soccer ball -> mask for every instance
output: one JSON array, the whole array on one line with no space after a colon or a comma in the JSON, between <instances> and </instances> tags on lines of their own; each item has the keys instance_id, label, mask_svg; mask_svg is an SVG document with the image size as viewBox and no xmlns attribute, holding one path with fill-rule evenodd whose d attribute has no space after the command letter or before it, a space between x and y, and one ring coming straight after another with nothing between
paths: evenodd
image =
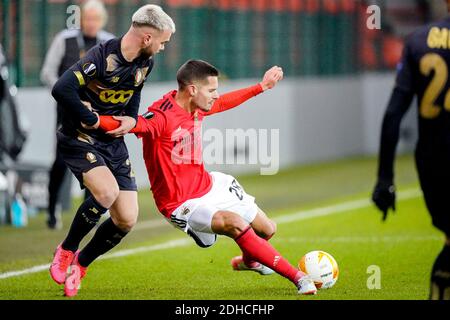
<instances>
[{"instance_id":1,"label":"soccer ball","mask_svg":"<svg viewBox=\"0 0 450 320\"><path fill-rule=\"evenodd\" d=\"M319 289L324 289L331 288L336 282L338 278L339 272L338 266L336 261L330 254L323 251L311 251L303 256L299 262L298 266L300 270L307 274L311 276L318 290Z\"/></svg>"}]
</instances>

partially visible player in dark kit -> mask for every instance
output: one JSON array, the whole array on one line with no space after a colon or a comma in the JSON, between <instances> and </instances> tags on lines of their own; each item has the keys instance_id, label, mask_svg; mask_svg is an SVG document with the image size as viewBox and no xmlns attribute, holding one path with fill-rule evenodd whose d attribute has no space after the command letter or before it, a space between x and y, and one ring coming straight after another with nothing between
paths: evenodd
<instances>
[{"instance_id":1,"label":"partially visible player in dark kit","mask_svg":"<svg viewBox=\"0 0 450 320\"><path fill-rule=\"evenodd\" d=\"M399 138L399 131L401 120L411 104L413 97L417 95L419 136L415 152L415 158L417 170L426 205L431 215L434 226L445 233L446 237L444 247L437 257L432 268L430 299L435 300L450 300L450 144L450 81L448 77L450 62L450 44L449 40L450 24L450 16L442 20L418 29L406 41L402 59L398 66L396 82L383 119L379 158L378 179L372 197L375 204L383 213L383 221L386 217L389 209L395 210L394 162L396 146ZM446 2L450 11L450 1Z\"/></svg>"}]
</instances>

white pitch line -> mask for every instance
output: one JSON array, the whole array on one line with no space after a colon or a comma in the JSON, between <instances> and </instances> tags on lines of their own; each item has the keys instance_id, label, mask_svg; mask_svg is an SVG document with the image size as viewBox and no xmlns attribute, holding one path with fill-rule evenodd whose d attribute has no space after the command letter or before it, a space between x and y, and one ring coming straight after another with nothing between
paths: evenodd
<instances>
[{"instance_id":1,"label":"white pitch line","mask_svg":"<svg viewBox=\"0 0 450 320\"><path fill-rule=\"evenodd\" d=\"M290 243L356 243L377 243L386 242L392 244L403 242L409 242L442 241L444 237L435 235L404 235L400 236L348 236L326 237L281 237L272 239L271 242Z\"/></svg>"},{"instance_id":2,"label":"white pitch line","mask_svg":"<svg viewBox=\"0 0 450 320\"><path fill-rule=\"evenodd\" d=\"M305 211L301 211L276 217L273 220L279 224L309 219L341 213L372 206L371 200L365 199L361 199L328 206ZM100 259L107 259L127 256L139 253L166 249L193 244L191 240L187 238L182 239L178 239L159 244L131 249L120 250L114 253L109 254L99 258ZM22 270L0 273L0 279L4 279L14 277L30 274L48 270L50 264L36 266ZM416 189L410 189L398 193L398 200L405 200L419 197L421 194L420 190ZM166 223L162 220L158 221L153 221L143 222L137 225L134 229L143 229L157 227Z\"/></svg>"},{"instance_id":3,"label":"white pitch line","mask_svg":"<svg viewBox=\"0 0 450 320\"><path fill-rule=\"evenodd\" d=\"M278 223L284 223L303 220L325 216L339 213L348 212L354 210L368 207L373 205L369 199L359 199L361 200L356 200L328 206L299 212L285 215L273 218L274 221ZM399 192L397 196L398 200L406 200L418 197L422 194L419 189L409 189L404 191Z\"/></svg>"},{"instance_id":4,"label":"white pitch line","mask_svg":"<svg viewBox=\"0 0 450 320\"><path fill-rule=\"evenodd\" d=\"M99 260L108 259L119 257L122 257L139 253L166 249L188 245L193 244L191 240L186 238L182 238L184 239L179 239L168 241L167 242L150 246L140 247L133 249L127 249L118 251L114 253L108 254L99 258ZM36 266L26 269L18 271L12 271L0 274L0 279L4 279L43 271L48 270L51 264L45 264Z\"/></svg>"}]
</instances>

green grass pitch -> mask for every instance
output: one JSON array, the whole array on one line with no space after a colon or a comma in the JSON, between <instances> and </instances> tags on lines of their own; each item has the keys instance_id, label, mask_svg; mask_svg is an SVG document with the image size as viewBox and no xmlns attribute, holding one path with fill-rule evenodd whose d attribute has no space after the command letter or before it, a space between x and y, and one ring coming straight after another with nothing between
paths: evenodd
<instances>
[{"instance_id":1,"label":"green grass pitch","mask_svg":"<svg viewBox=\"0 0 450 320\"><path fill-rule=\"evenodd\" d=\"M199 249L189 237L165 223L157 213L149 192L143 190L140 194L141 217L137 227L111 254L124 253L128 255L105 258L94 263L90 268L78 296L72 299L247 299L252 300L273 299L277 300L362 299L428 299L429 273L434 259L443 244L443 235L433 227L420 194L398 200L396 213L389 216L386 223L381 223L381 216L370 203L362 203L357 209L348 209L335 213L336 205L348 204L361 199L368 201L374 181L376 162L371 157L307 166L284 171L275 176L254 176L238 177L247 192L255 196L260 207L278 222L278 232L270 242L294 265L308 251L323 250L333 254L340 268L339 279L333 288L319 291L316 297L297 296L295 287L287 280L278 275L262 276L252 272L234 272L229 265L230 258L240 253L237 244L222 236L212 248ZM65 227L62 231L50 232L44 228L44 214L33 218L27 228L0 227L0 299L63 299L62 288L53 283L47 270L1 279L5 273L47 264L51 261L52 252L67 231L73 213L65 213L64 217ZM405 155L399 159L396 168L399 196L405 190L419 190L412 158ZM306 218L300 214L286 222L286 216L323 207L329 208L327 215ZM379 269L379 288L370 287L374 276L371 265ZM139 250L123 252L129 249Z\"/></svg>"}]
</instances>

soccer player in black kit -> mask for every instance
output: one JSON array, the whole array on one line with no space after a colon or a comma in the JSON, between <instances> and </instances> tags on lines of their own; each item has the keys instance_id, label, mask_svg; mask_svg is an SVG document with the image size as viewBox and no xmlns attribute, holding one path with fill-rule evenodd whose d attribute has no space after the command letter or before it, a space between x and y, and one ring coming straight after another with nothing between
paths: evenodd
<instances>
[{"instance_id":1,"label":"soccer player in black kit","mask_svg":"<svg viewBox=\"0 0 450 320\"><path fill-rule=\"evenodd\" d=\"M98 257L116 246L136 223L138 212L137 188L123 136L136 125L142 87L153 66L153 56L162 50L175 31L175 26L172 20L158 5L145 5L133 14L131 27L123 37L110 40L91 49L85 56L62 75L53 88L52 93L57 102L63 106L62 128L57 132L57 149L70 169L79 181L82 188L86 187L92 195L81 204L75 216L67 236L57 248L50 269L51 278L59 284L65 283L64 290L66 296L73 296L77 294L81 280L85 276L88 265ZM98 129L99 123L99 115L114 115L121 123L120 127L107 134ZM80 242L98 222L100 218L109 209L111 217L100 225L92 239L82 250L78 250Z\"/></svg>"},{"instance_id":2,"label":"soccer player in black kit","mask_svg":"<svg viewBox=\"0 0 450 320\"><path fill-rule=\"evenodd\" d=\"M84 2L81 8L80 29L65 29L57 34L46 54L44 63L41 72L41 81L48 86L51 90L60 76L75 63L84 56L86 52L97 44L101 43L114 38L114 35L102 30L107 20L107 13L103 3L98 0L89 0ZM61 155L57 151L55 158L49 173L48 196L48 206L47 211L48 215L47 226L51 229L62 229L61 209L60 200L62 187L66 179L68 169ZM62 106L57 104L56 111L56 128L60 128L62 117L61 112ZM85 192L85 199L90 196L89 192ZM73 177L69 177L69 183Z\"/></svg>"},{"instance_id":3,"label":"soccer player in black kit","mask_svg":"<svg viewBox=\"0 0 450 320\"><path fill-rule=\"evenodd\" d=\"M383 120L379 156L378 179L372 195L372 199L376 205L383 213L383 221L386 217L389 209L395 210L395 193L393 165L401 120L416 94L418 103L418 117L419 135L415 152L415 158L418 175L427 208L431 215L434 226L445 233L446 239L444 246L434 262L431 274L431 288L429 298L433 300L450 300L450 294L450 81L449 77L450 57L450 16L443 20L418 29L406 41L401 62L399 62L395 86L391 95ZM450 12L450 0L446 4Z\"/></svg>"}]
</instances>

